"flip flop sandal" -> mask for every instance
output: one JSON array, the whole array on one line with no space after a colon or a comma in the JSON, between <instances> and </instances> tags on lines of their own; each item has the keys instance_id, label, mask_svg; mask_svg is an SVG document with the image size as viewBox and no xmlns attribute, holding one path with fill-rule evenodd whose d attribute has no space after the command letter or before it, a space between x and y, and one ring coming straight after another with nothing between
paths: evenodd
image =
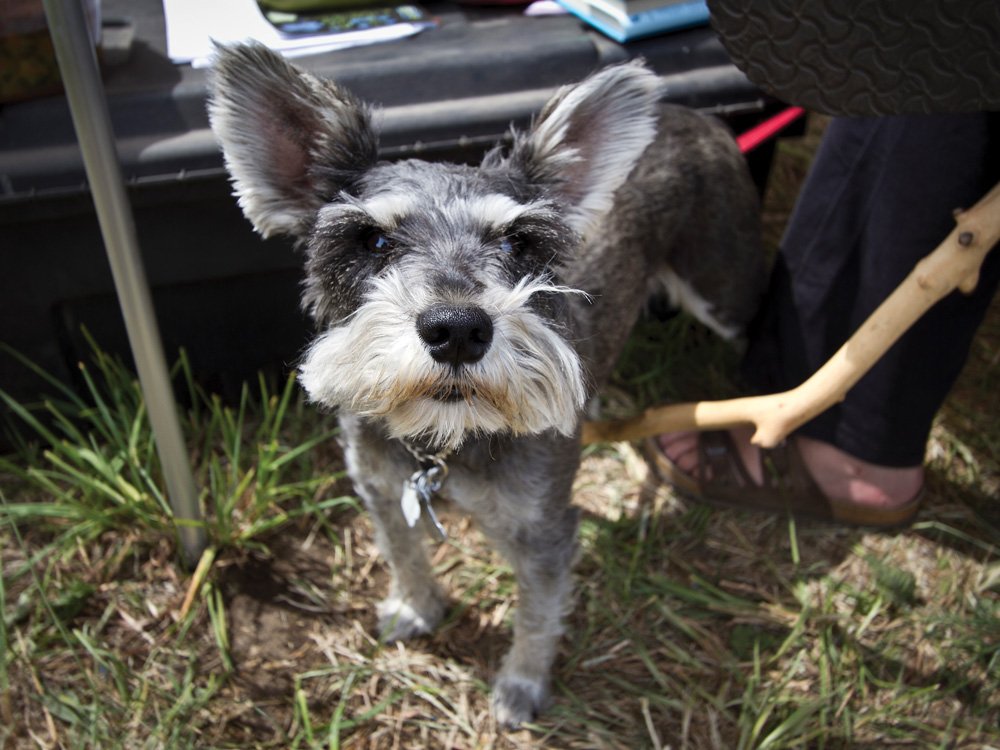
<instances>
[{"instance_id":1,"label":"flip flop sandal","mask_svg":"<svg viewBox=\"0 0 1000 750\"><path fill-rule=\"evenodd\" d=\"M711 22L735 65L758 87L784 101L826 114L859 116L1000 110L1000 43L1000 3L995 0L965 0L961 2L918 2L903 0L708 0Z\"/></svg>"},{"instance_id":2,"label":"flip flop sandal","mask_svg":"<svg viewBox=\"0 0 1000 750\"><path fill-rule=\"evenodd\" d=\"M655 438L649 438L645 443L645 452L659 478L689 500L719 507L770 513L787 513L798 519L816 520L854 526L896 528L911 523L918 511L923 495L923 490L902 506L894 508L874 508L828 499L812 478L794 441L786 441L775 448L762 450L764 480L762 485L757 485L742 463L737 446L727 431L709 431L698 433L698 466L693 476L682 472L663 452Z\"/></svg>"}]
</instances>

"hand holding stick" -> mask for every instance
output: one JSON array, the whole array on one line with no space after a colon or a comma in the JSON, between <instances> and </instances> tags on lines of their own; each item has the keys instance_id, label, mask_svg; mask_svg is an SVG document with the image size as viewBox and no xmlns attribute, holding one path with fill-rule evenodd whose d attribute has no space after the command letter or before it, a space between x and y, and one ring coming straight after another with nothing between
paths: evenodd
<instances>
[{"instance_id":1,"label":"hand holding stick","mask_svg":"<svg viewBox=\"0 0 1000 750\"><path fill-rule=\"evenodd\" d=\"M765 448L774 447L798 427L845 398L847 392L930 307L956 289L971 294L978 282L980 269L987 254L1000 239L1000 187L999 183L969 210L956 212L956 227L934 251L919 262L902 283L822 367L798 387L782 393L717 401L694 402L651 408L636 417L619 421L585 423L583 430L583 443L632 440L673 431L721 429L752 423L756 428L751 442Z\"/></svg>"}]
</instances>

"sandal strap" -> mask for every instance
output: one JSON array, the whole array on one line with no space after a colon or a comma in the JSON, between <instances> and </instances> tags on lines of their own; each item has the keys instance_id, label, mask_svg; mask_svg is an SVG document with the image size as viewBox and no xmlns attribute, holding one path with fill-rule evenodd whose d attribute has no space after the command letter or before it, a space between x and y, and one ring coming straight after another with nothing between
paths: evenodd
<instances>
[{"instance_id":1,"label":"sandal strap","mask_svg":"<svg viewBox=\"0 0 1000 750\"><path fill-rule=\"evenodd\" d=\"M761 459L763 474L763 488L772 494L784 510L796 516L827 520L834 520L834 512L829 500L816 483L807 467L795 441L787 440L771 449L761 449Z\"/></svg>"},{"instance_id":2,"label":"sandal strap","mask_svg":"<svg viewBox=\"0 0 1000 750\"><path fill-rule=\"evenodd\" d=\"M698 455L697 480L702 492L717 494L717 490L731 491L735 490L742 491L757 485L744 466L739 454L739 450L728 431L707 431L700 434L697 444Z\"/></svg>"},{"instance_id":3,"label":"sandal strap","mask_svg":"<svg viewBox=\"0 0 1000 750\"><path fill-rule=\"evenodd\" d=\"M829 500L815 483L794 441L786 441L771 449L762 449L763 484L758 485L743 464L738 448L728 431L709 431L701 434L698 446L699 461L697 479L702 497L714 503L739 508L777 512L789 512L796 516L825 520L834 520L834 513Z\"/></svg>"},{"instance_id":4,"label":"sandal strap","mask_svg":"<svg viewBox=\"0 0 1000 750\"><path fill-rule=\"evenodd\" d=\"M910 523L917 513L923 494L922 490L908 503L896 509L872 508L830 500L819 488L808 469L795 440L787 440L775 448L761 450L763 483L758 486L742 462L738 448L728 431L700 432L697 444L698 466L692 475L685 474L663 453L655 439L647 440L647 447L655 472L681 495L698 502L743 510L783 514L788 513L794 517L882 528L894 528Z\"/></svg>"}]
</instances>

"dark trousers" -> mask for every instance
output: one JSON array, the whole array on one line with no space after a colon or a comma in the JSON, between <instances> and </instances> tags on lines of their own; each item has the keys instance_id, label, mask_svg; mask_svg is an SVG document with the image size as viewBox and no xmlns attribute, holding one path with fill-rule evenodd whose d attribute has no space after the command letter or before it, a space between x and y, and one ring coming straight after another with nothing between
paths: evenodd
<instances>
[{"instance_id":1,"label":"dark trousers","mask_svg":"<svg viewBox=\"0 0 1000 750\"><path fill-rule=\"evenodd\" d=\"M760 392L776 392L795 387L815 372L899 284L919 260L933 250L954 227L953 209L971 206L1000 180L1000 114L950 114L834 119L828 127L786 231L772 277L768 298L751 331L743 375ZM888 466L921 465L933 419L964 364L973 337L1000 282L1000 246L988 255L977 289L970 297L955 291L928 311L849 393L846 400L802 427L800 433L832 444L861 459ZM999 412L996 401L982 408Z\"/></svg>"}]
</instances>

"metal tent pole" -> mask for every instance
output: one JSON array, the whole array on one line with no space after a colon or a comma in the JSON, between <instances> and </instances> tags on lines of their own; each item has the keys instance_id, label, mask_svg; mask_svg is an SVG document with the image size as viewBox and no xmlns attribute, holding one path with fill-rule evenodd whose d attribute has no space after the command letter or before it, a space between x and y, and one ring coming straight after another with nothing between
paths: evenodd
<instances>
[{"instance_id":1,"label":"metal tent pole","mask_svg":"<svg viewBox=\"0 0 1000 750\"><path fill-rule=\"evenodd\" d=\"M137 240L136 231L119 164L109 115L93 46L88 35L86 17L80 0L44 0L44 7L104 241L159 456L163 467L169 500L178 524L178 534L186 562L193 565L207 545L200 512L193 476L181 430L177 410Z\"/></svg>"}]
</instances>

